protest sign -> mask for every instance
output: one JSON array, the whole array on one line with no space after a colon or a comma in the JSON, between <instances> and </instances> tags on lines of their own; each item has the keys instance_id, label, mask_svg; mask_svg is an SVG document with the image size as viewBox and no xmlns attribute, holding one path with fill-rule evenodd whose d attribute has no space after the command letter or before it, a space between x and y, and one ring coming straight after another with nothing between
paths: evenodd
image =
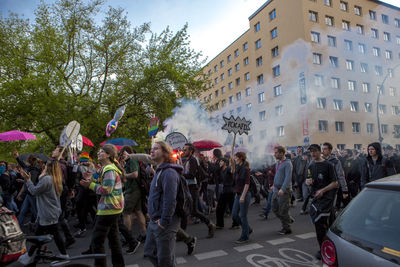
<instances>
[{"instance_id":1,"label":"protest sign","mask_svg":"<svg viewBox=\"0 0 400 267\"><path fill-rule=\"evenodd\" d=\"M165 141L170 145L173 150L182 150L185 144L188 143L188 142L185 136L181 133L177 132L174 132L167 135Z\"/></svg>"},{"instance_id":2,"label":"protest sign","mask_svg":"<svg viewBox=\"0 0 400 267\"><path fill-rule=\"evenodd\" d=\"M242 120L239 116L235 119L232 114L230 118L224 117L223 118L225 123L222 127L222 130L225 130L229 132L227 133L234 133L234 137L232 147L232 153L231 155L233 156L236 138L237 133L238 134L240 135L244 134L248 135L249 130L250 132L250 127L251 121L247 121L243 116Z\"/></svg>"}]
</instances>

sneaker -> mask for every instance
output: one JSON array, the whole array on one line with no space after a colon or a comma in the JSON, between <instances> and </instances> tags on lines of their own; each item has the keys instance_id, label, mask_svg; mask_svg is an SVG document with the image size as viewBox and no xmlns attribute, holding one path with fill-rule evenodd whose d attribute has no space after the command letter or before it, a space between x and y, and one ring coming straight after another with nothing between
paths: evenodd
<instances>
[{"instance_id":1,"label":"sneaker","mask_svg":"<svg viewBox=\"0 0 400 267\"><path fill-rule=\"evenodd\" d=\"M283 229L278 232L280 235L287 235L292 233L291 229Z\"/></svg>"},{"instance_id":2,"label":"sneaker","mask_svg":"<svg viewBox=\"0 0 400 267\"><path fill-rule=\"evenodd\" d=\"M74 237L78 238L83 237L87 230L86 231L86 227L85 229L79 229L74 235Z\"/></svg>"},{"instance_id":3,"label":"sneaker","mask_svg":"<svg viewBox=\"0 0 400 267\"><path fill-rule=\"evenodd\" d=\"M237 244L241 244L249 242L249 239L238 239L240 240L236 240L235 243Z\"/></svg>"},{"instance_id":4,"label":"sneaker","mask_svg":"<svg viewBox=\"0 0 400 267\"><path fill-rule=\"evenodd\" d=\"M192 237L192 240L188 243L187 244L188 249L187 251L187 255L192 255L195 249L197 241L197 238L196 237Z\"/></svg>"},{"instance_id":5,"label":"sneaker","mask_svg":"<svg viewBox=\"0 0 400 267\"><path fill-rule=\"evenodd\" d=\"M142 243L145 243L146 239L146 235L141 234L141 235L138 236L137 240Z\"/></svg>"},{"instance_id":6,"label":"sneaker","mask_svg":"<svg viewBox=\"0 0 400 267\"><path fill-rule=\"evenodd\" d=\"M141 243L140 241L135 242L137 243L130 244L128 250L127 248L126 253L130 255L135 253L139 247Z\"/></svg>"},{"instance_id":7,"label":"sneaker","mask_svg":"<svg viewBox=\"0 0 400 267\"><path fill-rule=\"evenodd\" d=\"M232 226L228 229L232 230L235 230L240 229L240 226L236 225L234 226Z\"/></svg>"},{"instance_id":8,"label":"sneaker","mask_svg":"<svg viewBox=\"0 0 400 267\"><path fill-rule=\"evenodd\" d=\"M67 254L58 254L57 257L61 259L66 260L70 258L71 257Z\"/></svg>"},{"instance_id":9,"label":"sneaker","mask_svg":"<svg viewBox=\"0 0 400 267\"><path fill-rule=\"evenodd\" d=\"M26 253L20 256L18 260L18 262L24 265L24 266L29 264L33 262L34 257L33 256L29 256L27 251Z\"/></svg>"},{"instance_id":10,"label":"sneaker","mask_svg":"<svg viewBox=\"0 0 400 267\"><path fill-rule=\"evenodd\" d=\"M259 217L263 218L261 219L263 220L267 220L268 218L269 217L264 214L259 214Z\"/></svg>"},{"instance_id":11,"label":"sneaker","mask_svg":"<svg viewBox=\"0 0 400 267\"><path fill-rule=\"evenodd\" d=\"M69 248L70 246L76 242L77 241L73 238L70 239L65 242L65 248Z\"/></svg>"},{"instance_id":12,"label":"sneaker","mask_svg":"<svg viewBox=\"0 0 400 267\"><path fill-rule=\"evenodd\" d=\"M309 214L308 213L308 211L304 210L301 210L300 214L303 215Z\"/></svg>"},{"instance_id":13,"label":"sneaker","mask_svg":"<svg viewBox=\"0 0 400 267\"><path fill-rule=\"evenodd\" d=\"M215 229L216 229L216 225L212 223L210 223L208 227L209 228L208 233L208 234L207 238L211 238L214 237Z\"/></svg>"}]
</instances>

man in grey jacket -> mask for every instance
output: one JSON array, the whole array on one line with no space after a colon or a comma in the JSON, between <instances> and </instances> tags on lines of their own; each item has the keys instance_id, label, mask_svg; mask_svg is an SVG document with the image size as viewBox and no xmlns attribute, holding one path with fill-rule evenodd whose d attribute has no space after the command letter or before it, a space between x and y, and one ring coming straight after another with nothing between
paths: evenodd
<instances>
[{"instance_id":1,"label":"man in grey jacket","mask_svg":"<svg viewBox=\"0 0 400 267\"><path fill-rule=\"evenodd\" d=\"M274 150L274 155L277 160L276 166L273 186L272 205L272 210L280 220L282 225L282 229L278 233L282 235L286 235L292 233L290 225L291 225L293 221L289 213L290 202L292 191L292 169L293 169L291 161L285 158L285 148L281 146L277 146Z\"/></svg>"}]
</instances>

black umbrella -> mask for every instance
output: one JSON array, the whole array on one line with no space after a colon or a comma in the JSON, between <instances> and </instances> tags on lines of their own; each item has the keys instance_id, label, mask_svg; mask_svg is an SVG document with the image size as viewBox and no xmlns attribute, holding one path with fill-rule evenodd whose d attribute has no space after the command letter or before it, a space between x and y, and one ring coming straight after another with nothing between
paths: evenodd
<instances>
[{"instance_id":1,"label":"black umbrella","mask_svg":"<svg viewBox=\"0 0 400 267\"><path fill-rule=\"evenodd\" d=\"M24 161L28 161L26 160L28 159L30 155L34 155L39 159L44 162L46 162L50 159L47 156L41 153L26 153L28 154L23 154L19 156L20 159Z\"/></svg>"}]
</instances>

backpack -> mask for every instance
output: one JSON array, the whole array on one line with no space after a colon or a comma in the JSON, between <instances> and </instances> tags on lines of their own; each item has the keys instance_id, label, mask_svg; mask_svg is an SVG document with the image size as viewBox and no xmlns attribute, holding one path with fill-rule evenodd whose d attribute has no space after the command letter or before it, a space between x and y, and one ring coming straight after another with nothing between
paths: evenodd
<instances>
[{"instance_id":1,"label":"backpack","mask_svg":"<svg viewBox=\"0 0 400 267\"><path fill-rule=\"evenodd\" d=\"M144 163L143 162L139 162L139 175L138 184L141 192L142 200L144 197L144 199L149 195L150 187L150 183L151 179L149 179L149 177L146 171L146 167Z\"/></svg>"},{"instance_id":2,"label":"backpack","mask_svg":"<svg viewBox=\"0 0 400 267\"><path fill-rule=\"evenodd\" d=\"M196 179L199 184L204 181L208 180L209 179L209 175L208 173L202 165L202 161L195 157L192 157L196 160L197 166L197 168Z\"/></svg>"},{"instance_id":3,"label":"backpack","mask_svg":"<svg viewBox=\"0 0 400 267\"><path fill-rule=\"evenodd\" d=\"M257 178L253 175L250 175L250 182L249 191L253 193L253 194L257 194L259 193L261 189L261 185Z\"/></svg>"},{"instance_id":4,"label":"backpack","mask_svg":"<svg viewBox=\"0 0 400 267\"><path fill-rule=\"evenodd\" d=\"M179 173L178 172L179 178L178 189L176 199L177 203L176 204L175 213L178 217L183 218L184 218L190 215L192 211L193 200L185 177ZM161 176L162 170L161 170L157 177L157 179L156 183L158 182L158 178Z\"/></svg>"},{"instance_id":5,"label":"backpack","mask_svg":"<svg viewBox=\"0 0 400 267\"><path fill-rule=\"evenodd\" d=\"M13 261L17 259L26 252L25 236L21 230L16 217L13 212L9 210L5 207L0 207L0 263L4 263Z\"/></svg>"}]
</instances>

